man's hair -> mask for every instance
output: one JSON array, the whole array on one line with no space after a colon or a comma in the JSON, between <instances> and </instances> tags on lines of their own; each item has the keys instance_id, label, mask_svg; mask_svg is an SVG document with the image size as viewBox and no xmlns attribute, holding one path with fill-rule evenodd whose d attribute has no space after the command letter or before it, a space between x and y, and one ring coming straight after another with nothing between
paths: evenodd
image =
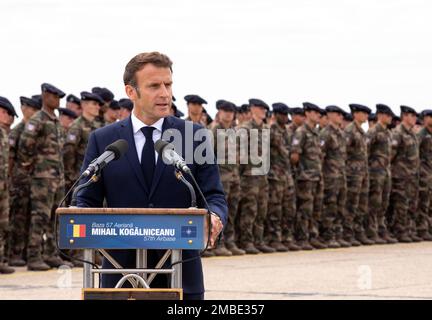
<instances>
[{"instance_id":1,"label":"man's hair","mask_svg":"<svg viewBox=\"0 0 432 320\"><path fill-rule=\"evenodd\" d=\"M148 53L141 53L132 58L128 63L125 68L123 79L125 85L130 85L134 87L137 87L136 73L142 69L147 64L151 64L157 67L166 68L170 68L172 73L172 62L169 57L165 55L158 52L150 52Z\"/></svg>"}]
</instances>

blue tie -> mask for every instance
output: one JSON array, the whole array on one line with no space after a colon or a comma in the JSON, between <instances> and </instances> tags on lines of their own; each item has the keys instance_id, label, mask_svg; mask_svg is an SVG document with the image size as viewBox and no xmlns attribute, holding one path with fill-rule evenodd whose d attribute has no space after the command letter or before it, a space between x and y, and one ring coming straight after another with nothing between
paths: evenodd
<instances>
[{"instance_id":1,"label":"blue tie","mask_svg":"<svg viewBox=\"0 0 432 320\"><path fill-rule=\"evenodd\" d=\"M155 151L153 137L153 132L156 128L147 126L142 128L141 129L145 137L145 144L142 151L141 160L141 165L145 180L149 189L151 188L153 177L155 166Z\"/></svg>"}]
</instances>

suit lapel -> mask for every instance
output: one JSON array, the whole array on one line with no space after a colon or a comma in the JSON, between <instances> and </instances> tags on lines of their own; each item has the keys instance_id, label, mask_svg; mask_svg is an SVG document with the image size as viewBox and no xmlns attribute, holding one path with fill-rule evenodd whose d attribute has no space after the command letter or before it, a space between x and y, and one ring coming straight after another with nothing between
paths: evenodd
<instances>
[{"instance_id":1,"label":"suit lapel","mask_svg":"<svg viewBox=\"0 0 432 320\"><path fill-rule=\"evenodd\" d=\"M126 157L135 173L140 183L148 195L149 191L145 182L141 166L138 157L135 143L131 117L126 118L128 119L123 120L121 125L118 129L120 137L126 140L128 143L129 148L126 154Z\"/></svg>"}]
</instances>

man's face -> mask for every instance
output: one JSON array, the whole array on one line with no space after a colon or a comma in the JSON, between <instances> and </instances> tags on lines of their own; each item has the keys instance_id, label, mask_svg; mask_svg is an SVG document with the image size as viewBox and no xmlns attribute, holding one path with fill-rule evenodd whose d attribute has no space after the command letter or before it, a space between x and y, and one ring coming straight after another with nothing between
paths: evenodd
<instances>
[{"instance_id":1,"label":"man's face","mask_svg":"<svg viewBox=\"0 0 432 320\"><path fill-rule=\"evenodd\" d=\"M299 126L303 125L305 117L303 115L295 114L296 115L292 115L292 120L295 125L299 127Z\"/></svg>"},{"instance_id":2,"label":"man's face","mask_svg":"<svg viewBox=\"0 0 432 320\"><path fill-rule=\"evenodd\" d=\"M105 116L105 120L106 119L110 122L114 122L118 120L119 118L119 111L121 110L117 110L109 108L106 112L104 116Z\"/></svg>"},{"instance_id":3,"label":"man's face","mask_svg":"<svg viewBox=\"0 0 432 320\"><path fill-rule=\"evenodd\" d=\"M315 111L306 111L305 114L306 118L310 121L315 124L318 123L319 120L321 115L319 112Z\"/></svg>"},{"instance_id":4,"label":"man's face","mask_svg":"<svg viewBox=\"0 0 432 320\"><path fill-rule=\"evenodd\" d=\"M43 91L42 96L43 105L48 108L53 110L59 108L60 104L60 98L58 95L48 92L44 92Z\"/></svg>"},{"instance_id":5,"label":"man's face","mask_svg":"<svg viewBox=\"0 0 432 320\"><path fill-rule=\"evenodd\" d=\"M74 120L75 119L66 115L60 115L60 116L59 120L62 127L66 129L69 129L72 124Z\"/></svg>"},{"instance_id":6,"label":"man's face","mask_svg":"<svg viewBox=\"0 0 432 320\"><path fill-rule=\"evenodd\" d=\"M91 100L83 100L81 103L82 109L84 114L91 117L96 117L98 116L100 111L100 107L101 107L98 102Z\"/></svg>"},{"instance_id":7,"label":"man's face","mask_svg":"<svg viewBox=\"0 0 432 320\"><path fill-rule=\"evenodd\" d=\"M327 115L329 122L335 125L340 126L342 124L343 120L343 115L337 112L328 112Z\"/></svg>"},{"instance_id":8,"label":"man's face","mask_svg":"<svg viewBox=\"0 0 432 320\"><path fill-rule=\"evenodd\" d=\"M403 115L403 120L402 120L407 126L412 127L416 124L417 118L417 116L415 114L411 113L406 113L404 114Z\"/></svg>"},{"instance_id":9,"label":"man's face","mask_svg":"<svg viewBox=\"0 0 432 320\"><path fill-rule=\"evenodd\" d=\"M219 110L218 115L220 122L227 123L232 123L234 119L234 112L230 111L223 110Z\"/></svg>"},{"instance_id":10,"label":"man's face","mask_svg":"<svg viewBox=\"0 0 432 320\"><path fill-rule=\"evenodd\" d=\"M427 127L431 129L432 127L432 116L424 116L423 121L425 127Z\"/></svg>"},{"instance_id":11,"label":"man's face","mask_svg":"<svg viewBox=\"0 0 432 320\"><path fill-rule=\"evenodd\" d=\"M328 116L326 115L322 115L320 119L320 127L323 128L326 126L327 126L328 122Z\"/></svg>"},{"instance_id":12,"label":"man's face","mask_svg":"<svg viewBox=\"0 0 432 320\"><path fill-rule=\"evenodd\" d=\"M262 107L258 106L256 106L252 105L250 109L252 116L252 117L257 118L263 120L266 118L266 109Z\"/></svg>"},{"instance_id":13,"label":"man's face","mask_svg":"<svg viewBox=\"0 0 432 320\"><path fill-rule=\"evenodd\" d=\"M28 119L35 114L38 110L32 107L24 105L22 105L21 108L21 110L25 119Z\"/></svg>"},{"instance_id":14,"label":"man's face","mask_svg":"<svg viewBox=\"0 0 432 320\"><path fill-rule=\"evenodd\" d=\"M82 109L80 105L72 102L67 102L66 104L66 108L67 108L73 111L79 116L82 114Z\"/></svg>"},{"instance_id":15,"label":"man's face","mask_svg":"<svg viewBox=\"0 0 432 320\"><path fill-rule=\"evenodd\" d=\"M162 118L169 116L170 112L172 96L172 74L170 68L157 67L151 64L146 64L140 71L136 72L137 89L136 89L129 85L126 86L126 93L133 102L134 104L134 111L137 116L141 116L153 123Z\"/></svg>"},{"instance_id":16,"label":"man's face","mask_svg":"<svg viewBox=\"0 0 432 320\"><path fill-rule=\"evenodd\" d=\"M201 117L205 114L201 111L203 111L203 108L201 104L193 103L188 103L188 111L190 116L195 117Z\"/></svg>"},{"instance_id":17,"label":"man's face","mask_svg":"<svg viewBox=\"0 0 432 320\"><path fill-rule=\"evenodd\" d=\"M288 122L288 115L286 114L278 113L274 113L276 120L277 123L282 126L287 124Z\"/></svg>"},{"instance_id":18,"label":"man's face","mask_svg":"<svg viewBox=\"0 0 432 320\"><path fill-rule=\"evenodd\" d=\"M359 122L361 123L365 123L368 119L369 116L368 113L360 111L359 112L355 112L353 115L354 119Z\"/></svg>"},{"instance_id":19,"label":"man's face","mask_svg":"<svg viewBox=\"0 0 432 320\"><path fill-rule=\"evenodd\" d=\"M131 113L132 112L128 110L130 109L122 108L120 110L119 119L121 120L125 119L130 116Z\"/></svg>"},{"instance_id":20,"label":"man's face","mask_svg":"<svg viewBox=\"0 0 432 320\"><path fill-rule=\"evenodd\" d=\"M377 114L377 117L379 121L388 126L392 123L392 119L393 119L391 115L380 113L381 114Z\"/></svg>"}]
</instances>

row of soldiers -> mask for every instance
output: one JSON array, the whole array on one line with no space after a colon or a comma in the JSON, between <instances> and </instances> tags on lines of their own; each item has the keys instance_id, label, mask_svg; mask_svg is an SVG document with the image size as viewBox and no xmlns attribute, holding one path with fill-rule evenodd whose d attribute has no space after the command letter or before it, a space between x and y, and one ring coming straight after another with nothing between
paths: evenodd
<instances>
[{"instance_id":1,"label":"row of soldiers","mask_svg":"<svg viewBox=\"0 0 432 320\"><path fill-rule=\"evenodd\" d=\"M432 177L432 110L424 110L420 115L411 107L401 105L401 116L397 117L389 106L382 104L377 104L375 115L366 105L350 104L351 114L336 106L329 106L323 109L312 103L305 102L302 108L290 108L282 103L274 103L272 113L264 101L252 98L247 106L237 107L229 101L221 100L217 102L217 120L209 125L215 136L218 129L255 129L261 132L270 128L270 171L266 174L257 175L252 173L254 166L250 160L248 164L227 164L219 165L221 176L229 207L229 216L223 239L218 248L208 252L205 256L223 256L305 250L403 242L432 241L432 219L431 197ZM205 104L205 99L193 97L195 104ZM362 126L368 120L370 125L366 133ZM291 113L292 123L288 120Z\"/></svg>"}]
</instances>

